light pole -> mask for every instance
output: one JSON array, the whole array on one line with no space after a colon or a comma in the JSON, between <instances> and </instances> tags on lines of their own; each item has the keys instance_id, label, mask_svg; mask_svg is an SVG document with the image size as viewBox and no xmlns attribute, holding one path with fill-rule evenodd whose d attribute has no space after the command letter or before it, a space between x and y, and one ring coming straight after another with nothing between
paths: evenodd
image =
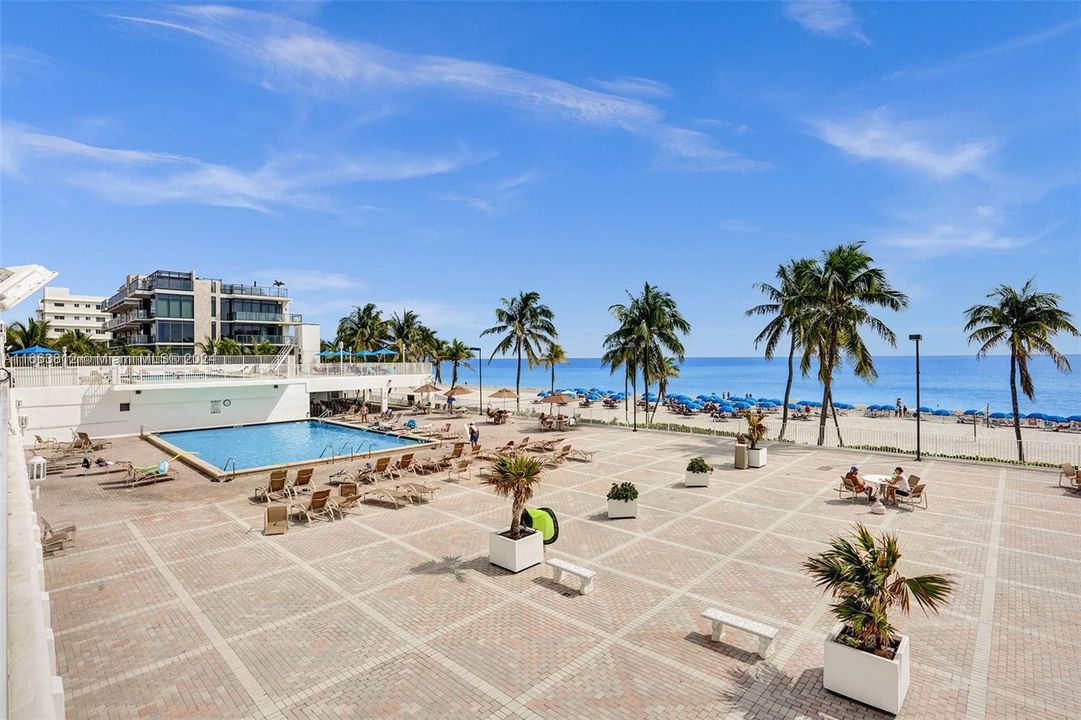
<instances>
[{"instance_id":1,"label":"light pole","mask_svg":"<svg viewBox=\"0 0 1081 720\"><path fill-rule=\"evenodd\" d=\"M478 359L479 391L480 395L479 402L479 414L484 416L483 399L483 362L482 351L480 347L469 347L469 351L476 351Z\"/></svg>"},{"instance_id":2,"label":"light pole","mask_svg":"<svg viewBox=\"0 0 1081 720\"><path fill-rule=\"evenodd\" d=\"M917 462L921 461L921 439L920 428L921 419L920 376L920 359L919 344L922 339L922 334L910 334L909 339L915 342L916 378L916 420L917 424L916 443L916 455L915 459Z\"/></svg>"}]
</instances>

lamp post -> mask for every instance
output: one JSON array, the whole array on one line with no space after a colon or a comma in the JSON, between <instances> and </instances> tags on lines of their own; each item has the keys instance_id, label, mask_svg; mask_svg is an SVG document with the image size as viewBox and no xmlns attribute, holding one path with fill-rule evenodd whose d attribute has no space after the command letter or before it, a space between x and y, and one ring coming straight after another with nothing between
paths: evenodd
<instances>
[{"instance_id":1,"label":"lamp post","mask_svg":"<svg viewBox=\"0 0 1081 720\"><path fill-rule=\"evenodd\" d=\"M344 375L344 346L343 342L338 342L339 368L339 375Z\"/></svg>"},{"instance_id":2,"label":"lamp post","mask_svg":"<svg viewBox=\"0 0 1081 720\"><path fill-rule=\"evenodd\" d=\"M915 459L917 462L921 461L921 439L920 428L921 419L920 376L920 359L919 344L922 339L922 334L910 334L909 339L915 342L916 378L916 420L917 424L916 443L916 455Z\"/></svg>"},{"instance_id":3,"label":"lamp post","mask_svg":"<svg viewBox=\"0 0 1081 720\"><path fill-rule=\"evenodd\" d=\"M478 359L479 391L480 395L478 403L479 405L479 414L484 416L483 399L483 362L482 351L480 347L469 347L469 351L476 351Z\"/></svg>"}]
</instances>

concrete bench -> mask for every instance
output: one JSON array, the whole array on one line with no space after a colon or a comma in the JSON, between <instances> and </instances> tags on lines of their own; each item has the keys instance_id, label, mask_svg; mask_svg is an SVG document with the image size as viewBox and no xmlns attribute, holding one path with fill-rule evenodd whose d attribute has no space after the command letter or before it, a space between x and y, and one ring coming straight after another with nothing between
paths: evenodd
<instances>
[{"instance_id":1,"label":"concrete bench","mask_svg":"<svg viewBox=\"0 0 1081 720\"><path fill-rule=\"evenodd\" d=\"M592 591L593 587L593 579L597 572L559 559L550 559L545 562L553 568L553 581L557 583L561 581L563 572L580 577L580 594L585 595Z\"/></svg>"},{"instance_id":2,"label":"concrete bench","mask_svg":"<svg viewBox=\"0 0 1081 720\"><path fill-rule=\"evenodd\" d=\"M712 622L712 640L717 641L721 640L726 627L730 626L757 636L759 640L758 656L766 660L774 651L774 640L778 632L776 628L714 608L707 608L701 615Z\"/></svg>"}]
</instances>

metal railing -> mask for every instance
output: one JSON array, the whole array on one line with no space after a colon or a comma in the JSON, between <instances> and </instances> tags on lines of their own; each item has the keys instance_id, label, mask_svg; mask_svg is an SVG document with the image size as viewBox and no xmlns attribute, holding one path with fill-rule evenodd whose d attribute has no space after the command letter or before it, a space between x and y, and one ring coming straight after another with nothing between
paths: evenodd
<instances>
[{"instance_id":1,"label":"metal railing","mask_svg":"<svg viewBox=\"0 0 1081 720\"><path fill-rule=\"evenodd\" d=\"M232 322L267 322L292 324L303 323L302 314L282 313L235 312L234 312L232 313L227 313L223 321Z\"/></svg>"},{"instance_id":2,"label":"metal railing","mask_svg":"<svg viewBox=\"0 0 1081 720\"><path fill-rule=\"evenodd\" d=\"M276 345L296 345L296 338L292 336L270 335L234 335L232 339L243 344L254 344L264 342L269 342Z\"/></svg>"},{"instance_id":3,"label":"metal railing","mask_svg":"<svg viewBox=\"0 0 1081 720\"><path fill-rule=\"evenodd\" d=\"M142 310L139 310L116 316L104 323L103 330L109 330L134 321L142 321L154 319L156 314L152 311Z\"/></svg>"},{"instance_id":4,"label":"metal railing","mask_svg":"<svg viewBox=\"0 0 1081 720\"><path fill-rule=\"evenodd\" d=\"M279 297L283 298L288 297L288 290L283 287L243 285L244 284L229 284L223 283L221 287L221 294L240 295L250 295L272 297Z\"/></svg>"}]
</instances>

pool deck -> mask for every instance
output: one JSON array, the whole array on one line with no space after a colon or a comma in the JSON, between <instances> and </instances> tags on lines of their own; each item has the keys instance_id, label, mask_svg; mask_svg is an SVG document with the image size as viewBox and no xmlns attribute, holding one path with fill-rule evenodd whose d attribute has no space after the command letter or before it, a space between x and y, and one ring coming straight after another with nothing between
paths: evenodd
<instances>
[{"instance_id":1,"label":"pool deck","mask_svg":"<svg viewBox=\"0 0 1081 720\"><path fill-rule=\"evenodd\" d=\"M894 617L913 647L912 683L901 718L1075 718L1081 716L1081 496L1056 487L1057 471L905 459L867 453L774 445L766 469L733 470L731 440L589 426L564 434L573 446L598 451L592 463L569 462L546 472L532 505L554 508L562 534L547 554L598 570L594 591L586 597L552 581L544 565L513 575L487 564L487 530L506 526L510 506L473 477L458 483L427 475L440 488L434 502L398 509L367 503L345 520L293 526L285 536L261 536L263 506L250 502L254 479L215 484L185 466L175 481L130 490L103 491L91 477L50 476L42 488L37 511L52 522L77 522L76 547L44 562L60 669L70 718L680 718L883 718L890 717L822 690L822 640L832 622L828 598L799 570L802 559L825 548L823 541L859 521L900 535L906 573L949 572L957 583L955 598L940 616ZM930 509L871 515L867 503L837 499L837 477L855 461L866 472L886 473L898 463L927 480ZM723 609L780 627L776 654L767 662L757 658L755 637L733 631L717 644L700 612L708 606ZM628 480L640 488L638 519L608 521L604 496L611 483ZM136 437L118 440L101 455L145 465L159 461L162 452ZM683 466L697 453L718 467L707 488L682 488ZM506 426L480 425L484 446L539 432L514 420ZM317 484L344 464L316 468Z\"/></svg>"}]
</instances>

